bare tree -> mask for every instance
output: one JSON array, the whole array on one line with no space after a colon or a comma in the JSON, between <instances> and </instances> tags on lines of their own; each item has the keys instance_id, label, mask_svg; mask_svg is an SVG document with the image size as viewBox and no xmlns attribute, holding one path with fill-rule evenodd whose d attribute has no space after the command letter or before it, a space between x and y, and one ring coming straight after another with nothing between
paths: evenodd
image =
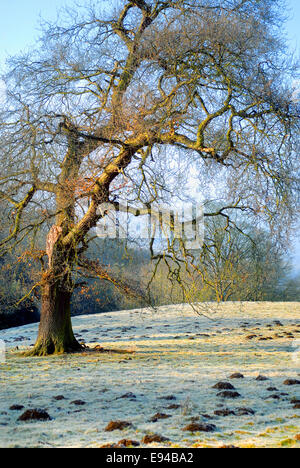
<instances>
[{"instance_id":1,"label":"bare tree","mask_svg":"<svg viewBox=\"0 0 300 468\"><path fill-rule=\"evenodd\" d=\"M245 228L242 233L232 227L230 230L227 226L226 220L217 218L212 218L211 222L206 224L206 239L203 248L200 252L197 264L197 268L203 284L209 288L214 292L217 302L223 302L229 300L234 293L238 293L241 283L248 281L251 274L249 270L249 249L251 252L253 242Z\"/></svg>"},{"instance_id":2,"label":"bare tree","mask_svg":"<svg viewBox=\"0 0 300 468\"><path fill-rule=\"evenodd\" d=\"M217 302L232 300L246 301L251 300L259 301L272 296L276 299L280 281L287 277L287 268L284 261L284 251L280 245L264 231L256 229L244 222L239 223L239 229L233 226L228 228L226 219L212 218L206 225L206 239L195 264L203 285L207 286L214 294Z\"/></svg>"},{"instance_id":3,"label":"bare tree","mask_svg":"<svg viewBox=\"0 0 300 468\"><path fill-rule=\"evenodd\" d=\"M221 216L232 226L231 213L238 210L247 216L270 222L273 228L280 219L288 226L295 210L298 185L296 160L298 117L288 80L291 64L286 56L280 33L282 2L275 0L225 0L220 3L213 0L121 0L102 12L101 4L66 13L61 25L45 24L41 46L29 53L10 59L10 70L4 78L7 90L6 104L0 116L1 148L1 198L8 205L7 218L12 227L1 241L2 253L15 247L26 237L33 252L44 265L40 281L32 287L42 289L41 319L38 338L32 354L43 355L81 349L71 330L70 301L79 273L89 271L101 279L113 282L128 292L132 288L112 277L102 262L88 261L84 256L96 224L107 212L99 211L100 204L119 201L123 196L134 207L188 196L188 186L183 187L191 171L196 171L200 187L214 188L214 196L226 200L220 209L205 212L206 217ZM169 243L165 252L152 254L155 262L171 260L179 265L193 262L192 254L187 252L182 240L179 251L174 243ZM35 243L37 232L47 227L49 232L43 253Z\"/></svg>"}]
</instances>

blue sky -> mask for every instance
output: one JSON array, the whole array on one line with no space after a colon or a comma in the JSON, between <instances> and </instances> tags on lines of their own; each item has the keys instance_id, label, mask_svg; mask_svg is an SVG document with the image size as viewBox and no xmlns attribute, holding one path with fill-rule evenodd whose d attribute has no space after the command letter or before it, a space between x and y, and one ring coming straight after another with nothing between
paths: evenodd
<instances>
[{"instance_id":1,"label":"blue sky","mask_svg":"<svg viewBox=\"0 0 300 468\"><path fill-rule=\"evenodd\" d=\"M58 9L66 5L70 5L74 2L71 0L0 0L0 70L4 68L6 58L19 52L34 44L39 35L39 21L40 17L49 20L56 18ZM284 33L288 39L291 50L295 51L299 56L300 44L300 0L287 0L289 11L287 11L290 19L286 25ZM300 271L300 239L298 235L298 240L295 240L294 252L293 255L295 266ZM84 0L79 3L84 4Z\"/></svg>"},{"instance_id":2,"label":"blue sky","mask_svg":"<svg viewBox=\"0 0 300 468\"><path fill-rule=\"evenodd\" d=\"M61 0L0 0L0 63L2 67L8 55L13 55L24 49L34 43L39 34L39 20L40 16L47 20L55 19L57 10L64 5L73 2Z\"/></svg>"},{"instance_id":3,"label":"blue sky","mask_svg":"<svg viewBox=\"0 0 300 468\"><path fill-rule=\"evenodd\" d=\"M0 64L2 67L7 56L16 53L34 43L39 34L39 19L40 15L46 19L55 19L57 10L65 5L73 4L72 0L0 0ZM290 40L291 48L300 47L300 0L288 0L291 18L287 26L287 33ZM84 4L84 0L80 1Z\"/></svg>"}]
</instances>

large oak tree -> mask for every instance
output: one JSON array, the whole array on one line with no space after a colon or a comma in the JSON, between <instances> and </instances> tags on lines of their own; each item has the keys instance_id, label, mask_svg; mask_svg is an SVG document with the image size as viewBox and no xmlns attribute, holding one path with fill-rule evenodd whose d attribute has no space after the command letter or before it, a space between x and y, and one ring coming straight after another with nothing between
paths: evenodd
<instances>
[{"instance_id":1,"label":"large oak tree","mask_svg":"<svg viewBox=\"0 0 300 468\"><path fill-rule=\"evenodd\" d=\"M99 261L88 261L84 256L94 227L107 212L98 209L104 203L114 203L125 197L133 208L186 195L187 181L192 177L202 191L206 188L206 217L221 216L226 219L225 228L234 226L230 214L236 210L263 223L269 221L272 228L281 220L288 225L297 204L297 141L298 119L290 78L293 69L281 36L283 2L274 0L123 0L114 2L96 1L93 5L64 11L58 24L43 24L44 34L37 48L10 60L8 73L3 77L6 87L5 104L0 117L1 176L0 181L1 206L11 227L1 236L1 253L13 249L27 238L32 253L43 263L40 281L32 287L40 287L42 300L39 334L32 355L42 355L79 350L80 346L73 335L70 305L78 274L90 270L101 279L115 282L126 291L130 286L119 283ZM183 243L168 243L165 253L157 254L151 249L155 261L172 259L173 264L197 267ZM209 191L224 202L220 209L214 210L207 197ZM44 248L36 244L37 232L43 233L47 231Z\"/></svg>"}]
</instances>

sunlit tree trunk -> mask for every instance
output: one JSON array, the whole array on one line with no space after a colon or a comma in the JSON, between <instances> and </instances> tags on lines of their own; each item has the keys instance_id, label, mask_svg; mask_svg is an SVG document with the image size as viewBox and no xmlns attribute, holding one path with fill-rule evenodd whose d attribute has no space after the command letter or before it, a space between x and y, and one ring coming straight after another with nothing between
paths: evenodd
<instances>
[{"instance_id":1,"label":"sunlit tree trunk","mask_svg":"<svg viewBox=\"0 0 300 468\"><path fill-rule=\"evenodd\" d=\"M52 226L47 236L46 251L48 258L48 268L42 277L41 316L38 337L34 348L31 354L41 356L52 354L58 354L81 350L81 346L77 341L73 333L71 319L71 300L74 289L74 283L72 277L72 270L74 265L76 253L76 241L73 246L63 244L63 237L73 228L75 217L75 207L74 182L77 178L81 161L76 140L72 137L68 138L69 148L63 163L58 189L56 195L56 203L57 211L56 224Z\"/></svg>"},{"instance_id":2,"label":"sunlit tree trunk","mask_svg":"<svg viewBox=\"0 0 300 468\"><path fill-rule=\"evenodd\" d=\"M82 348L74 336L71 321L71 307L72 287L67 274L57 278L49 272L44 279L44 283L42 287L42 298L41 317L38 336L33 352L34 355L38 355L59 354L67 352L77 351Z\"/></svg>"},{"instance_id":3,"label":"sunlit tree trunk","mask_svg":"<svg viewBox=\"0 0 300 468\"><path fill-rule=\"evenodd\" d=\"M74 283L72 277L72 268L74 260L74 249L64 247L61 241L62 228L55 225L51 229L48 235L47 241L48 269L43 276L42 283L41 316L38 337L34 348L31 354L41 356L51 354L58 354L80 350L82 348L75 338L72 330L71 317L71 299L74 288Z\"/></svg>"}]
</instances>

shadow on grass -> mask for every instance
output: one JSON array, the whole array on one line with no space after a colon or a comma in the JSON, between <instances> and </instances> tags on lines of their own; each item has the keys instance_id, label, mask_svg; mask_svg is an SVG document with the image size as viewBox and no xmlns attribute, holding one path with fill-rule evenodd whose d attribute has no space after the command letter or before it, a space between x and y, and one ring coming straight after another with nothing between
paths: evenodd
<instances>
[{"instance_id":1,"label":"shadow on grass","mask_svg":"<svg viewBox=\"0 0 300 468\"><path fill-rule=\"evenodd\" d=\"M92 348L87 346L83 346L81 350L71 352L67 353L61 353L51 354L43 356L35 356L31 354L33 352L29 350L17 352L10 353L16 357L21 357L30 358L43 357L70 356L74 355L81 356L91 356L91 355L95 356L105 354L118 354L123 355L130 354L134 354L137 352L134 350L127 349L105 348L99 345Z\"/></svg>"}]
</instances>

